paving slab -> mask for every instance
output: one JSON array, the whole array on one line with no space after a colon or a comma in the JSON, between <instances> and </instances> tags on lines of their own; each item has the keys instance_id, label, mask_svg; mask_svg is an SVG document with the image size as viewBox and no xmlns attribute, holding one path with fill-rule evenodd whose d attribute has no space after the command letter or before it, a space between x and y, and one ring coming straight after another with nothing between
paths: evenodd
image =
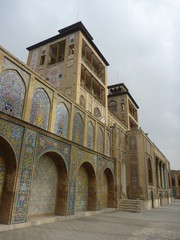
<instances>
[{"instance_id":1,"label":"paving slab","mask_svg":"<svg viewBox=\"0 0 180 240\"><path fill-rule=\"evenodd\" d=\"M175 200L172 204L167 206L154 209L141 213L134 213L118 211L99 213L94 215L88 216L80 216L79 218L75 218L67 220L59 221L51 223L8 231L0 232L0 240L28 240L32 239L55 240L59 239L64 240L82 240L80 239L87 240L116 240L120 239L124 240L128 239L129 240L159 240L163 239L168 240L180 240L180 200Z\"/></svg>"}]
</instances>

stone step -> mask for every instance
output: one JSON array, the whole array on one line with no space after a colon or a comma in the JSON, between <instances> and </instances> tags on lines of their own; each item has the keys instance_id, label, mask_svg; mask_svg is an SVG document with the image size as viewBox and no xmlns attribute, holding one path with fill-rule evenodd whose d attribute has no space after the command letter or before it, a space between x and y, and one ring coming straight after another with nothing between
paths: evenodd
<instances>
[{"instance_id":1,"label":"stone step","mask_svg":"<svg viewBox=\"0 0 180 240\"><path fill-rule=\"evenodd\" d=\"M142 212L143 210L143 201L139 200L123 199L119 202L119 205L118 210L122 211L137 212Z\"/></svg>"}]
</instances>

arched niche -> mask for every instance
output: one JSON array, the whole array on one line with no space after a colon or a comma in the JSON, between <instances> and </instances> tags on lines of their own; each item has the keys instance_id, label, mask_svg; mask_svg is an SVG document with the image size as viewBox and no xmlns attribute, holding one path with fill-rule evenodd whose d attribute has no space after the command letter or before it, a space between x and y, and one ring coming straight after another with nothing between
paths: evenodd
<instances>
[{"instance_id":1,"label":"arched niche","mask_svg":"<svg viewBox=\"0 0 180 240\"><path fill-rule=\"evenodd\" d=\"M66 165L63 158L59 154L55 152L47 152L41 156L37 161L34 169L33 178L31 189L29 208L28 217L34 217L44 215L67 215L67 208L68 186L68 181L67 170Z\"/></svg>"},{"instance_id":2,"label":"arched niche","mask_svg":"<svg viewBox=\"0 0 180 240\"><path fill-rule=\"evenodd\" d=\"M75 210L77 211L92 210L96 210L96 187L97 189L96 182L96 177L94 169L92 165L88 162L83 162L79 168L76 180L76 189L75 206Z\"/></svg>"},{"instance_id":3,"label":"arched niche","mask_svg":"<svg viewBox=\"0 0 180 240\"><path fill-rule=\"evenodd\" d=\"M9 224L11 223L12 213L12 207L14 199L15 193L15 186L16 178L17 164L15 154L10 144L1 136L0 137L0 182L1 180L0 189L1 194L0 199L0 223Z\"/></svg>"}]
</instances>

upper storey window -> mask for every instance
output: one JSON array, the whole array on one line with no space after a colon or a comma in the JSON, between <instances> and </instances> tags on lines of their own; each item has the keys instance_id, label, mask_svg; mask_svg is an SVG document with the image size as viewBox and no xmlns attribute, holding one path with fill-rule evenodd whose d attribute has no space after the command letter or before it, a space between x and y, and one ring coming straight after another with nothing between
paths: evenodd
<instances>
[{"instance_id":1,"label":"upper storey window","mask_svg":"<svg viewBox=\"0 0 180 240\"><path fill-rule=\"evenodd\" d=\"M105 83L105 67L100 61L97 57L95 53L92 50L86 43L83 39L82 48L82 55L83 63L87 64L86 65L93 73L104 85Z\"/></svg>"},{"instance_id":2,"label":"upper storey window","mask_svg":"<svg viewBox=\"0 0 180 240\"><path fill-rule=\"evenodd\" d=\"M60 42L59 42L50 46L49 51L49 59L48 63L49 65L64 61L65 47L65 40Z\"/></svg>"}]
</instances>

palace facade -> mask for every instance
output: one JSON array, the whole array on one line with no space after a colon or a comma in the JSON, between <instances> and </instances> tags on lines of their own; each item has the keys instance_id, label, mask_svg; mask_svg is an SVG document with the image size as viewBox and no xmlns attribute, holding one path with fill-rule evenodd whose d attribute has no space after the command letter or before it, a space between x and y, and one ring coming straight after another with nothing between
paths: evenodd
<instances>
[{"instance_id":1,"label":"palace facade","mask_svg":"<svg viewBox=\"0 0 180 240\"><path fill-rule=\"evenodd\" d=\"M173 198L178 199L180 199L180 170L171 170L171 176L172 188Z\"/></svg>"},{"instance_id":2,"label":"palace facade","mask_svg":"<svg viewBox=\"0 0 180 240\"><path fill-rule=\"evenodd\" d=\"M170 163L157 147L139 127L138 122L138 106L126 86L122 83L107 87L107 68L109 64L95 44L92 37L82 23L78 22L68 27L61 29L57 35L27 48L29 52L27 66L0 46L0 223L9 224L22 223L33 217L52 215L72 215L79 211L91 210L95 211L110 207L122 210L142 211L170 203L171 199L171 186Z\"/></svg>"}]
</instances>

